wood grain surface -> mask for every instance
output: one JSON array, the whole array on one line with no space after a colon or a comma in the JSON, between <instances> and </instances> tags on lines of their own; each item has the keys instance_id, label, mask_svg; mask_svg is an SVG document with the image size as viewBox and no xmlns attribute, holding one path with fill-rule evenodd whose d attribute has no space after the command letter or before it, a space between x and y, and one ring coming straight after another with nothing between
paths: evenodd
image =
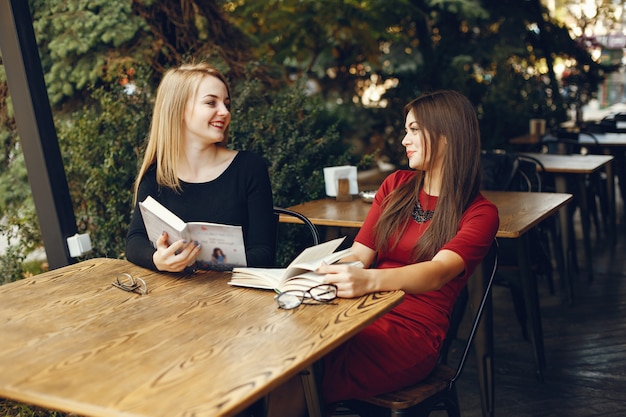
<instances>
[{"instance_id":1,"label":"wood grain surface","mask_svg":"<svg viewBox=\"0 0 626 417\"><path fill-rule=\"evenodd\" d=\"M324 198L318 200L310 201L289 207L289 209L300 213L306 216L314 224L318 226L345 227L351 227L360 228L367 215L372 203L367 203L358 198L351 201L340 202L333 198ZM280 216L279 221L286 223L301 223L299 219L289 216Z\"/></svg>"},{"instance_id":2,"label":"wood grain surface","mask_svg":"<svg viewBox=\"0 0 626 417\"><path fill-rule=\"evenodd\" d=\"M496 236L499 238L518 238L532 228L551 215L556 214L561 207L570 202L573 198L572 194L562 193L511 192L505 191L501 192L497 191L482 191L483 195L497 206L500 220L499 228Z\"/></svg>"},{"instance_id":3,"label":"wood grain surface","mask_svg":"<svg viewBox=\"0 0 626 417\"><path fill-rule=\"evenodd\" d=\"M292 377L400 302L403 296L401 292L376 293L358 299L340 300L334 305L307 305L291 311L278 310L271 291L237 288L226 284L231 273L205 272L187 276L151 272L123 260L93 259L0 287L0 396L45 407L94 416L224 416L236 414L280 384ZM140 295L123 291L110 284L121 271L144 279L148 286L148 295Z\"/></svg>"}]
</instances>

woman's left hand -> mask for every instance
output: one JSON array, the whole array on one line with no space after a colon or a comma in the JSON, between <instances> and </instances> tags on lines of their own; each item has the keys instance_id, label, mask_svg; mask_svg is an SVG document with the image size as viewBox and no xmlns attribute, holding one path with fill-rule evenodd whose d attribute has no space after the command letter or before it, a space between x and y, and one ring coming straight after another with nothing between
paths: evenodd
<instances>
[{"instance_id":1,"label":"woman's left hand","mask_svg":"<svg viewBox=\"0 0 626 417\"><path fill-rule=\"evenodd\" d=\"M330 265L324 264L317 269L316 273L324 275L324 283L333 284L337 286L337 296L343 298L355 298L375 291L373 275L371 270L345 263L346 264L334 264Z\"/></svg>"}]
</instances>

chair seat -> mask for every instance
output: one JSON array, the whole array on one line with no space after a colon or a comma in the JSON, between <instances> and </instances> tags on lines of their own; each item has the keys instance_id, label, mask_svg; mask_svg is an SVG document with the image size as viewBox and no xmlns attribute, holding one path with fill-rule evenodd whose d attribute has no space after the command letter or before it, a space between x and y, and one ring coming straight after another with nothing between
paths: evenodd
<instances>
[{"instance_id":1,"label":"chair seat","mask_svg":"<svg viewBox=\"0 0 626 417\"><path fill-rule=\"evenodd\" d=\"M414 385L395 391L364 399L362 401L378 406L390 409L398 410L407 409L423 402L429 398L443 391L448 389L450 382L454 376L456 371L452 368L446 365L438 364L430 375L424 380Z\"/></svg>"}]
</instances>

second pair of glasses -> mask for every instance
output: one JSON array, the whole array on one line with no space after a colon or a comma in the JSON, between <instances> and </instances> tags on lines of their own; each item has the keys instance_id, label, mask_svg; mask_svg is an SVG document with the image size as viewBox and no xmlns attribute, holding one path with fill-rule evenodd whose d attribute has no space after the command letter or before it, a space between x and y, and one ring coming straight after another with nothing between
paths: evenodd
<instances>
[{"instance_id":1,"label":"second pair of glasses","mask_svg":"<svg viewBox=\"0 0 626 417\"><path fill-rule=\"evenodd\" d=\"M276 294L275 299L279 308L286 309L292 309L296 308L302 304L308 304L309 302L318 303L329 303L337 298L337 287L333 284L321 284L306 290L289 290Z\"/></svg>"},{"instance_id":2,"label":"second pair of glasses","mask_svg":"<svg viewBox=\"0 0 626 417\"><path fill-rule=\"evenodd\" d=\"M125 291L130 292L134 292L143 295L147 294L147 284L143 279L138 277L134 277L128 273L121 273L117 275L115 282L113 281L112 285Z\"/></svg>"}]
</instances>

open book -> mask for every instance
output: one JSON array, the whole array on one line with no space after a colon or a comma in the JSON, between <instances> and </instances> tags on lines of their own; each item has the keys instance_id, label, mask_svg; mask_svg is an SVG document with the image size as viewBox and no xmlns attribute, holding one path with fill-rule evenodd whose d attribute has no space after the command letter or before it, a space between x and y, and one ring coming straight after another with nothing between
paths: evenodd
<instances>
[{"instance_id":1,"label":"open book","mask_svg":"<svg viewBox=\"0 0 626 417\"><path fill-rule=\"evenodd\" d=\"M234 268L229 284L237 286L276 290L283 291L296 289L305 290L322 283L322 276L314 272L323 263L332 264L349 255L350 248L341 251L335 252L346 237L342 237L306 249L292 261L287 268Z\"/></svg>"},{"instance_id":2,"label":"open book","mask_svg":"<svg viewBox=\"0 0 626 417\"><path fill-rule=\"evenodd\" d=\"M183 238L189 242L197 241L201 246L201 251L197 258L197 265L200 269L223 270L230 270L236 266L247 266L242 228L237 226L203 222L190 222L186 223L172 212L149 195L143 202L139 202L139 206L149 239L154 245L163 232L167 232L170 244Z\"/></svg>"}]
</instances>

